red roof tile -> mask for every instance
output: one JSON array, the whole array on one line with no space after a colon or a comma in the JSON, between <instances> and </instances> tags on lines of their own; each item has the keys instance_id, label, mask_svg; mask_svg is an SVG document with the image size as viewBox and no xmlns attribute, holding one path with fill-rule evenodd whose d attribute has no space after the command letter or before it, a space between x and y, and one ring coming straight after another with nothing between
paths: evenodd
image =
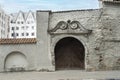
<instances>
[{"instance_id":1,"label":"red roof tile","mask_svg":"<svg viewBox=\"0 0 120 80\"><path fill-rule=\"evenodd\" d=\"M7 38L9 39L0 39L0 44L30 44L38 42L37 41L37 39L35 38L23 38L13 39L9 38L11 39Z\"/></svg>"}]
</instances>

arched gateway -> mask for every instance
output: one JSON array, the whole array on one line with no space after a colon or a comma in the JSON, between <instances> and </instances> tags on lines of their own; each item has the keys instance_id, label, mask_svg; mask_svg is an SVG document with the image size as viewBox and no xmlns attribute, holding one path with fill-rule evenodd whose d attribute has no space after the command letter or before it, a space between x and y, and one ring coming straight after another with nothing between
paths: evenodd
<instances>
[{"instance_id":1,"label":"arched gateway","mask_svg":"<svg viewBox=\"0 0 120 80\"><path fill-rule=\"evenodd\" d=\"M63 69L84 69L85 67L85 49L83 45L80 41L75 38L71 37L67 37L65 38L64 38L58 41L55 47L55 51L54 49L55 55L55 64L56 70Z\"/></svg>"},{"instance_id":2,"label":"arched gateway","mask_svg":"<svg viewBox=\"0 0 120 80\"><path fill-rule=\"evenodd\" d=\"M81 70L85 69L85 53L87 54L86 46L85 48L82 43L77 39L82 38L84 38L81 36L87 36L85 37L89 36L89 34L93 31L85 28L84 27L79 21L73 21L69 20L67 21L62 21L58 22L56 26L53 29L49 30L48 31L48 32L51 36L52 39L51 43L52 41L51 47L52 47L51 51L52 55L52 63L55 67L57 69L55 70L64 69L83 69ZM66 36L74 36L72 37L64 37ZM58 39L62 39L60 40L58 41ZM77 36L76 37L76 38L73 37ZM60 38L62 37L63 39ZM57 40L58 42L56 43ZM85 38L84 39L85 41ZM54 64L55 62L55 65Z\"/></svg>"}]
</instances>

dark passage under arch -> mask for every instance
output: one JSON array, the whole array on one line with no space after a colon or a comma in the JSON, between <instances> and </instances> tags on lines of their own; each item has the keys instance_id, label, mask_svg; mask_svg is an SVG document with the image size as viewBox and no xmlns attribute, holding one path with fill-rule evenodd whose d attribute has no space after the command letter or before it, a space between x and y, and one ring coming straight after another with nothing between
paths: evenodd
<instances>
[{"instance_id":1,"label":"dark passage under arch","mask_svg":"<svg viewBox=\"0 0 120 80\"><path fill-rule=\"evenodd\" d=\"M85 60L84 62L85 58L84 60L85 56L85 50L83 44L78 40L72 37L68 37L64 38L59 41L58 42L55 47L55 64L56 70L65 69L82 69L82 71L85 67Z\"/></svg>"}]
</instances>

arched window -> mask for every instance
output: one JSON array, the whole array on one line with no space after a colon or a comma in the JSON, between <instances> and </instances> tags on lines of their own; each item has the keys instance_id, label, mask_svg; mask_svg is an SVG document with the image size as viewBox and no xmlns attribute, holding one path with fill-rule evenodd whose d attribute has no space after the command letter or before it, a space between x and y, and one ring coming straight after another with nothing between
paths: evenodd
<instances>
[{"instance_id":1,"label":"arched window","mask_svg":"<svg viewBox=\"0 0 120 80\"><path fill-rule=\"evenodd\" d=\"M24 71L27 67L28 63L27 62L26 56L19 52L13 52L8 55L7 56L5 60L4 65L5 71Z\"/></svg>"}]
</instances>

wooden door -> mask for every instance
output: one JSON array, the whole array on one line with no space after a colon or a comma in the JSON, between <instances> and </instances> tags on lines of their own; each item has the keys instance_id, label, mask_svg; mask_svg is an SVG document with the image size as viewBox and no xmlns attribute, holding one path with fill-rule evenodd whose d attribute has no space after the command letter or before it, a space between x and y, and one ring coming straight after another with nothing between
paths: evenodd
<instances>
[{"instance_id":1,"label":"wooden door","mask_svg":"<svg viewBox=\"0 0 120 80\"><path fill-rule=\"evenodd\" d=\"M84 69L84 58L85 56L84 51L85 53L84 47L80 41L74 38L68 37L66 38L64 38L57 43L55 49L55 60L56 68L57 70L62 69Z\"/></svg>"}]
</instances>

